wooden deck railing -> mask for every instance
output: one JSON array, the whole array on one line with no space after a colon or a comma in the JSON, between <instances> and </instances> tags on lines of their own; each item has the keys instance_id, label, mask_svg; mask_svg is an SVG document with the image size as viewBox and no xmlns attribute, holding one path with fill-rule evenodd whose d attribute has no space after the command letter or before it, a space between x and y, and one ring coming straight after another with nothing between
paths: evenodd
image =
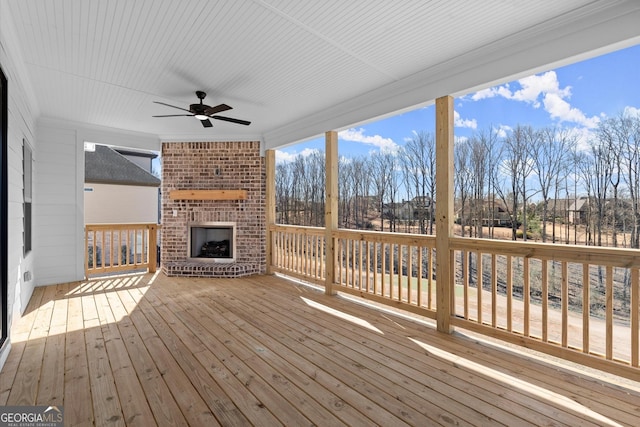
<instances>
[{"instance_id":1,"label":"wooden deck railing","mask_svg":"<svg viewBox=\"0 0 640 427\"><path fill-rule=\"evenodd\" d=\"M640 253L635 250L573 246L452 237L450 241L452 269L451 323L483 334L530 347L583 364L629 376L639 376L640 333L639 329ZM435 236L346 230L340 229L332 233L335 246L335 289L357 295L432 318L436 317ZM272 225L269 229L272 238L273 270L324 285L326 274L324 228Z\"/></svg>"},{"instance_id":2,"label":"wooden deck railing","mask_svg":"<svg viewBox=\"0 0 640 427\"><path fill-rule=\"evenodd\" d=\"M333 235L337 242L337 270L336 274L338 290L361 296L365 298L388 304L435 319L435 240L433 236L346 230L338 230Z\"/></svg>"},{"instance_id":3,"label":"wooden deck railing","mask_svg":"<svg viewBox=\"0 0 640 427\"><path fill-rule=\"evenodd\" d=\"M602 367L599 361L608 361L635 368L639 367L639 337L640 251L627 249L575 246L463 238L451 238L451 245L455 261L455 285L452 323L473 330L534 348L581 363Z\"/></svg>"},{"instance_id":4,"label":"wooden deck railing","mask_svg":"<svg viewBox=\"0 0 640 427\"><path fill-rule=\"evenodd\" d=\"M141 270L146 269L150 272L155 272L157 263L157 235L158 225L151 223L141 223L137 224L85 224L85 273L86 277L111 273Z\"/></svg>"},{"instance_id":5,"label":"wooden deck railing","mask_svg":"<svg viewBox=\"0 0 640 427\"><path fill-rule=\"evenodd\" d=\"M395 306L433 318L435 317L435 264L434 237L421 235L347 230L342 229L334 232L333 237L336 241L336 284L339 290ZM300 278L314 283L325 285L325 237L323 228L276 225L271 227L273 247L274 271Z\"/></svg>"},{"instance_id":6,"label":"wooden deck railing","mask_svg":"<svg viewBox=\"0 0 640 427\"><path fill-rule=\"evenodd\" d=\"M276 225L271 228L273 246L272 251L274 271L278 272L319 284L324 284L325 276L325 248L324 229L315 227L302 227L282 225Z\"/></svg>"}]
</instances>

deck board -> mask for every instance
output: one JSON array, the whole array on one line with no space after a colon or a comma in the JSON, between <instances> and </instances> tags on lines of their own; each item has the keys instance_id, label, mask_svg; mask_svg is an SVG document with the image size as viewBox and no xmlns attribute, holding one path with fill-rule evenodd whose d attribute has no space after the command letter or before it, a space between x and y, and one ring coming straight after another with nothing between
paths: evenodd
<instances>
[{"instance_id":1,"label":"deck board","mask_svg":"<svg viewBox=\"0 0 640 427\"><path fill-rule=\"evenodd\" d=\"M640 384L563 364L550 357L516 350L460 331L452 335L439 334L428 321L411 319L353 301L350 297L328 296L319 291L276 276L256 276L240 279L197 279L145 274L37 288L23 317L15 322L12 349L0 376L0 405L64 405L66 425L176 425L207 426L346 425L350 426L453 425L640 425Z\"/></svg>"}]
</instances>

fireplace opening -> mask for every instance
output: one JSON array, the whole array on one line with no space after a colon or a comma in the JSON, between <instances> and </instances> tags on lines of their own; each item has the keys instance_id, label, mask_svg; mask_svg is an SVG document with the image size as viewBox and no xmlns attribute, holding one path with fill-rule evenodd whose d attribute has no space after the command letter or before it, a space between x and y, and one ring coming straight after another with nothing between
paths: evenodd
<instances>
[{"instance_id":1,"label":"fireplace opening","mask_svg":"<svg viewBox=\"0 0 640 427\"><path fill-rule=\"evenodd\" d=\"M233 262L235 259L235 223L226 223L212 222L210 223L194 223L189 225L188 235L189 237L188 252L188 258L192 260L211 262Z\"/></svg>"}]
</instances>

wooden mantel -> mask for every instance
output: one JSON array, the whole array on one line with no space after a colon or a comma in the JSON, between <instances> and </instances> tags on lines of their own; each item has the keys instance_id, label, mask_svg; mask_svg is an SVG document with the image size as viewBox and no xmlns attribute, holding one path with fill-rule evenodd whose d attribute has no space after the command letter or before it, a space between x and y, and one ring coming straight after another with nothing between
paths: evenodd
<instances>
[{"instance_id":1,"label":"wooden mantel","mask_svg":"<svg viewBox=\"0 0 640 427\"><path fill-rule=\"evenodd\" d=\"M171 200L245 200L247 197L247 190L170 190L169 196Z\"/></svg>"}]
</instances>

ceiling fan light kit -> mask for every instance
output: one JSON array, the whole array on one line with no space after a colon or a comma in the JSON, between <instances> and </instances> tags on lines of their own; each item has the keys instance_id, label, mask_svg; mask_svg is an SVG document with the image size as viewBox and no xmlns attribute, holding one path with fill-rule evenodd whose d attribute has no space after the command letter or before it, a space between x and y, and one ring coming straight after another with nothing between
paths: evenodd
<instances>
[{"instance_id":1,"label":"ceiling fan light kit","mask_svg":"<svg viewBox=\"0 0 640 427\"><path fill-rule=\"evenodd\" d=\"M218 113L232 109L233 108L225 104L220 104L212 107L203 103L206 93L202 91L196 91L195 93L200 101L199 103L191 104L188 109L157 101L152 101L155 103L182 110L191 114L158 115L151 116L153 117L182 117L180 116L194 117L202 123L203 127L212 127L212 124L209 119L214 119L244 125L248 125L252 122L244 120L223 116L215 115Z\"/></svg>"}]
</instances>

